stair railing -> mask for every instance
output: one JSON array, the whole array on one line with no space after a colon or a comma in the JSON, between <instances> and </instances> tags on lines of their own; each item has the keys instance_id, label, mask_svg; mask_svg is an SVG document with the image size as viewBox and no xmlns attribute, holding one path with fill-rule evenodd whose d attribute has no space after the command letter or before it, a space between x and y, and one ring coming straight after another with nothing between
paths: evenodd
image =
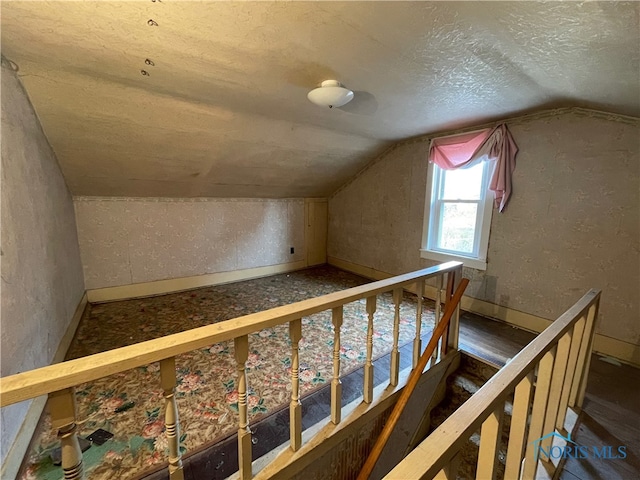
<instances>
[{"instance_id":1,"label":"stair railing","mask_svg":"<svg viewBox=\"0 0 640 480\"><path fill-rule=\"evenodd\" d=\"M453 296L448 296L443 316L439 323L432 333L430 340L427 346L421 356L417 366L413 369L392 411L374 445L356 480L367 480L371 474L391 435L410 398L414 391L427 364L431 359L440 339L447 329L450 321L452 317L458 308L462 296L469 282L467 278L462 278Z\"/></svg>"},{"instance_id":2,"label":"stair railing","mask_svg":"<svg viewBox=\"0 0 640 480\"><path fill-rule=\"evenodd\" d=\"M443 264L322 296L112 350L5 377L0 378L0 407L49 394L48 404L53 428L57 430L62 448L62 467L65 479L84 479L82 455L77 437L75 386L155 362L160 362L161 384L164 394L165 429L169 443L168 469L171 480L180 480L184 478L179 446L180 430L178 409L175 401L176 377L175 356L213 344L230 340L234 341L237 376L238 404L238 452L239 476L243 480L252 478L252 456L247 401L248 384L246 373L246 364L248 357L249 334L288 323L292 349L290 419L290 448L297 452L302 444L302 425L299 380L299 343L302 333L302 317L331 309L334 328L333 375L331 386L331 422L337 425L341 422L340 332L345 304L365 299L368 317L367 346L363 391L364 402L370 404L374 399L373 334L377 295L392 291L395 307L393 341L391 354L390 385L398 385L400 360L398 346L402 290L414 288L418 295L413 361L415 367L421 352L420 330L425 282L431 279L436 283L436 325L440 318L440 303L443 281L446 276L448 285L457 285L461 278L462 265L459 261ZM454 314L439 347L439 356L443 356L449 348L457 348L459 307Z\"/></svg>"},{"instance_id":3,"label":"stair railing","mask_svg":"<svg viewBox=\"0 0 640 480\"><path fill-rule=\"evenodd\" d=\"M511 360L454 413L450 416L385 477L389 479L455 479L461 449L473 433L480 429L480 441L476 477L483 480L496 478L497 463L502 435L502 422L505 402L514 393L511 424L508 436L504 479L535 479L540 464L553 470L551 452L553 437L571 438L565 429L565 422L568 409L580 410L583 404L590 363L595 324L599 306L600 290L590 290L574 305L562 315Z\"/></svg>"}]
</instances>

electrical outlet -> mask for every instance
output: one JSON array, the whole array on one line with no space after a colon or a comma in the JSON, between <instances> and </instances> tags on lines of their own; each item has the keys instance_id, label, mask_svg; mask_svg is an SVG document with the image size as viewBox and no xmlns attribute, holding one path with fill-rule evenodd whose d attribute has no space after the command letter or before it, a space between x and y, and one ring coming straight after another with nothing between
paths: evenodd
<instances>
[{"instance_id":1,"label":"electrical outlet","mask_svg":"<svg viewBox=\"0 0 640 480\"><path fill-rule=\"evenodd\" d=\"M294 247L291 247L290 249L290 253L293 254L294 254Z\"/></svg>"}]
</instances>

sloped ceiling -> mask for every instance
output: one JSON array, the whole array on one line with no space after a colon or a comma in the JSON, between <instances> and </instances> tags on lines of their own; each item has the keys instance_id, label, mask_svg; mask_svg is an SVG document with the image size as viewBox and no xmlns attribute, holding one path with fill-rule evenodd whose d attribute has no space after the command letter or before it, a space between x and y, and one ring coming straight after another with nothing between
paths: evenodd
<instances>
[{"instance_id":1,"label":"sloped ceiling","mask_svg":"<svg viewBox=\"0 0 640 480\"><path fill-rule=\"evenodd\" d=\"M385 149L400 139L547 107L577 105L640 117L639 3L509 2L192 2L171 0L149 0L134 2L2 2L2 54L18 65L21 77L74 195L284 197L327 196ZM340 109L322 109L308 102L305 94L325 79L337 79L355 92L355 100Z\"/></svg>"}]
</instances>

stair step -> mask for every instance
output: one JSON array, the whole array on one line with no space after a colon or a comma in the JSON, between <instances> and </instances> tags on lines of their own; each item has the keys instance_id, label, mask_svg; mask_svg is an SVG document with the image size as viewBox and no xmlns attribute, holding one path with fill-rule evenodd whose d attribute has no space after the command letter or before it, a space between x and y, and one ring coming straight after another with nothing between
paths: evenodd
<instances>
[{"instance_id":1,"label":"stair step","mask_svg":"<svg viewBox=\"0 0 640 480\"><path fill-rule=\"evenodd\" d=\"M431 432L440 425L477 391L499 370L467 355L462 355L459 368L455 374L450 377L447 383L447 393L444 401L431 411ZM457 478L475 478L480 439L480 431L473 433L461 450L459 469ZM503 422L503 431L499 453L498 478L502 478L504 471L505 453L513 406L511 397L505 402Z\"/></svg>"}]
</instances>

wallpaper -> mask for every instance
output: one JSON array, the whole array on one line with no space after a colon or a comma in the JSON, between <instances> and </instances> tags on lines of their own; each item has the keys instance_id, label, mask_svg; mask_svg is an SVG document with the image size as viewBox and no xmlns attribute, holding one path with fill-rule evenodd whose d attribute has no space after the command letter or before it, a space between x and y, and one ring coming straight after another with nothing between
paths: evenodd
<instances>
[{"instance_id":1,"label":"wallpaper","mask_svg":"<svg viewBox=\"0 0 640 480\"><path fill-rule=\"evenodd\" d=\"M74 202L86 289L99 288L259 267L304 260L304 200L300 199L192 199L75 197Z\"/></svg>"},{"instance_id":2,"label":"wallpaper","mask_svg":"<svg viewBox=\"0 0 640 480\"><path fill-rule=\"evenodd\" d=\"M513 194L503 214L493 213L486 272L465 268L465 275L471 279L466 295L549 319L555 319L591 288L603 289L598 333L630 343L640 345L640 141L639 121L609 115L591 114L577 109L561 114L535 117L508 125L519 148L513 180ZM400 143L332 197L329 203L329 248L328 255L396 275L435 263L420 259L429 139L423 140Z\"/></svg>"},{"instance_id":3,"label":"wallpaper","mask_svg":"<svg viewBox=\"0 0 640 480\"><path fill-rule=\"evenodd\" d=\"M61 340L84 293L83 280L72 200L53 152L47 141L27 96L14 71L2 65L2 135L1 236L2 280L1 295L2 321L0 325L1 339L1 375L5 376L48 365L52 361ZM4 460L25 417L29 402L24 402L0 409L2 431L0 460Z\"/></svg>"}]
</instances>

